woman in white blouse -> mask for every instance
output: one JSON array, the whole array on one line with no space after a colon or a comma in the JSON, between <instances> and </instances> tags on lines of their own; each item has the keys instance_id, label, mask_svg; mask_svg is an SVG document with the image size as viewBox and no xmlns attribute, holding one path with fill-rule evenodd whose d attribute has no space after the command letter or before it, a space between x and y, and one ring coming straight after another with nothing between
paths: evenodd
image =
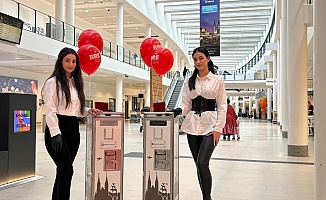
<instances>
[{"instance_id":1,"label":"woman in white blouse","mask_svg":"<svg viewBox=\"0 0 326 200\"><path fill-rule=\"evenodd\" d=\"M73 162L76 156L80 142L80 138L78 117L83 117L85 114L85 99L83 79L78 57L76 51L70 48L63 48L60 52L57 59L53 73L51 75L45 83L42 92L46 113L45 145L49 154L57 166L55 183L54 184L52 195L52 200L68 200L70 197L70 190L73 173ZM87 109L88 113L95 115L100 114L102 111L93 108L91 109Z\"/></svg>"},{"instance_id":2,"label":"woman in white blouse","mask_svg":"<svg viewBox=\"0 0 326 200\"><path fill-rule=\"evenodd\" d=\"M210 59L209 52L203 47L198 47L193 52L192 57L194 62L195 68L192 76L185 82L182 94L182 102L181 104L182 114L186 116L181 128L181 130L187 134L188 143L194 160L196 164L198 178L204 200L211 200L212 177L209 168L209 161L216 145L218 144L226 119L226 113L227 109L225 85L223 79L214 74L214 67L213 63Z\"/></svg>"}]
</instances>

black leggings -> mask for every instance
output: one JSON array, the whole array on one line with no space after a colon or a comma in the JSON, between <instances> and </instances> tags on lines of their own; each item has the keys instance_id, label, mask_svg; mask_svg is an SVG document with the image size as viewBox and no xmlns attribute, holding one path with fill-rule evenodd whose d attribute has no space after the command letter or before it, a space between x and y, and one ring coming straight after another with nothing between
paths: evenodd
<instances>
[{"instance_id":1,"label":"black leggings","mask_svg":"<svg viewBox=\"0 0 326 200\"><path fill-rule=\"evenodd\" d=\"M80 144L80 140L79 125L76 117L70 116L57 115L59 121L59 125L63 140L62 152L56 153L52 147L52 143L50 134L48 126L46 126L45 133L45 145L48 152L51 157L55 163L57 167L56 172L56 177L53 189L52 196L52 200L70 200L70 194L71 182L73 174L73 162L75 158Z\"/></svg>"},{"instance_id":2,"label":"black leggings","mask_svg":"<svg viewBox=\"0 0 326 200\"><path fill-rule=\"evenodd\" d=\"M213 141L213 135L207 136L198 136L187 134L188 143L194 160L196 164L197 170L197 174L202 193L203 197L203 200L211 200L211 199L212 177L209 168L209 161L213 152L215 148Z\"/></svg>"}]
</instances>

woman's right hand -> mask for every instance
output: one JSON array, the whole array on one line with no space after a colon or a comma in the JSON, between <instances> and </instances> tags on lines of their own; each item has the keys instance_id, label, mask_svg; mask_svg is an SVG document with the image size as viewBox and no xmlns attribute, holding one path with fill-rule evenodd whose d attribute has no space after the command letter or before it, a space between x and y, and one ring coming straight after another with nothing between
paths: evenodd
<instances>
[{"instance_id":1,"label":"woman's right hand","mask_svg":"<svg viewBox=\"0 0 326 200\"><path fill-rule=\"evenodd\" d=\"M52 146L53 150L57 153L61 151L62 149L62 147L63 143L61 134L57 134L59 135L56 135L51 138L52 140Z\"/></svg>"}]
</instances>

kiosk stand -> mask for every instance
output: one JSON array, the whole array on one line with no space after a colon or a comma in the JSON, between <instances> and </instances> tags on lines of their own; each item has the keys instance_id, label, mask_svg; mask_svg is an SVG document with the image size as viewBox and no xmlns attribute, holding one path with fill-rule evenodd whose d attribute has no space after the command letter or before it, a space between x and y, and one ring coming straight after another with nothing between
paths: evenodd
<instances>
[{"instance_id":1,"label":"kiosk stand","mask_svg":"<svg viewBox=\"0 0 326 200\"><path fill-rule=\"evenodd\" d=\"M144 115L144 135L143 174L143 200L179 200L179 137L178 128L179 116L175 118L173 112L146 112Z\"/></svg>"},{"instance_id":2,"label":"kiosk stand","mask_svg":"<svg viewBox=\"0 0 326 200\"><path fill-rule=\"evenodd\" d=\"M103 114L95 117L89 115L87 120L86 141L86 184L85 188L87 200L102 200L106 199L113 200L123 200L123 171L124 127L124 113L112 112L104 112Z\"/></svg>"},{"instance_id":3,"label":"kiosk stand","mask_svg":"<svg viewBox=\"0 0 326 200\"><path fill-rule=\"evenodd\" d=\"M1 124L0 129L0 185L2 185L33 177L36 179L35 174L35 162L36 158L35 154L36 150L36 95L9 93L0 93L0 120Z\"/></svg>"}]
</instances>

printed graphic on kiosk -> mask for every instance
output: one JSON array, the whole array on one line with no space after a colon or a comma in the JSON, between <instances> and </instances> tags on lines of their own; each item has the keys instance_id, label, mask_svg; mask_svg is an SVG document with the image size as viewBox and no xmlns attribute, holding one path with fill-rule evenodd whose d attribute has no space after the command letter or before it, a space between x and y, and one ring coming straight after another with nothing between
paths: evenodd
<instances>
[{"instance_id":1,"label":"printed graphic on kiosk","mask_svg":"<svg viewBox=\"0 0 326 200\"><path fill-rule=\"evenodd\" d=\"M23 132L30 131L30 110L14 110L14 132Z\"/></svg>"}]
</instances>

